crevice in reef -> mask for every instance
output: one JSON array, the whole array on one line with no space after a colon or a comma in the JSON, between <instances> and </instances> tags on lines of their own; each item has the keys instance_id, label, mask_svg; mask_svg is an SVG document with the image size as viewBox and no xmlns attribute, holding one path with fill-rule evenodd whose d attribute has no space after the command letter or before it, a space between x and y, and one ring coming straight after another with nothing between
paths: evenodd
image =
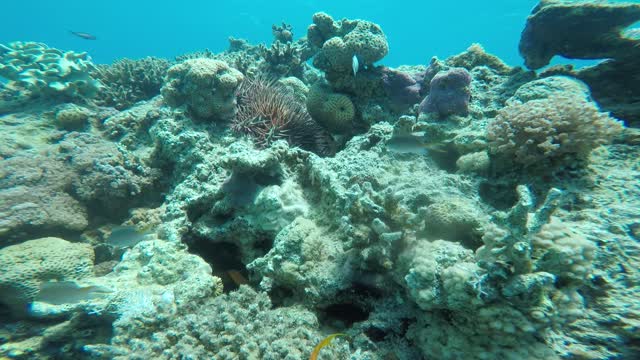
<instances>
[{"instance_id":1,"label":"crevice in reef","mask_svg":"<svg viewBox=\"0 0 640 360\"><path fill-rule=\"evenodd\" d=\"M483 201L498 210L508 210L516 204L517 200L516 186L512 184L498 184L489 180L480 184L479 189L479 195Z\"/></svg>"},{"instance_id":2,"label":"crevice in reef","mask_svg":"<svg viewBox=\"0 0 640 360\"><path fill-rule=\"evenodd\" d=\"M187 236L184 240L188 247L189 252L199 256L209 264L210 264L213 270L213 275L220 277L223 283L225 293L238 289L240 285L248 283L248 273L246 267L241 260L240 248L233 244L221 242L219 243L214 243L204 238L194 237Z\"/></svg>"},{"instance_id":3,"label":"crevice in reef","mask_svg":"<svg viewBox=\"0 0 640 360\"><path fill-rule=\"evenodd\" d=\"M455 173L457 169L456 161L460 158L461 154L460 153L453 143L447 143L437 150L430 151L429 155L440 169L445 171L449 173Z\"/></svg>"},{"instance_id":4,"label":"crevice in reef","mask_svg":"<svg viewBox=\"0 0 640 360\"><path fill-rule=\"evenodd\" d=\"M318 317L321 324L327 326L338 328L338 329L349 328L355 323L367 320L369 316L370 310L368 307L363 304L343 302L344 303L336 303L323 308L318 311Z\"/></svg>"}]
</instances>

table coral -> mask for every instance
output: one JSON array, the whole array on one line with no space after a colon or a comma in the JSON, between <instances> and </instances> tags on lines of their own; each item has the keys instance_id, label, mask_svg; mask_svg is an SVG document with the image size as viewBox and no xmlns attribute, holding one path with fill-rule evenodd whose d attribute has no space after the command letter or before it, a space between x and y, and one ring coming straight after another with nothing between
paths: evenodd
<instances>
[{"instance_id":1,"label":"table coral","mask_svg":"<svg viewBox=\"0 0 640 360\"><path fill-rule=\"evenodd\" d=\"M640 40L624 36L620 31L640 20L640 5L635 3L623 3L592 1L544 0L534 7L521 36L519 47L520 53L524 57L526 66L532 69L538 69L548 64L554 55L560 55L572 59L600 59L611 58L615 59L630 58L640 56Z\"/></svg>"},{"instance_id":2,"label":"table coral","mask_svg":"<svg viewBox=\"0 0 640 360\"><path fill-rule=\"evenodd\" d=\"M43 97L48 96L66 99L91 98L95 96L102 85L99 81L91 77L91 72L96 69L87 53L76 53L72 51L64 52L58 49L50 48L44 44L32 42L13 42L6 45L0 45L0 77L8 79L13 87L25 91L25 95L29 97Z\"/></svg>"}]
</instances>

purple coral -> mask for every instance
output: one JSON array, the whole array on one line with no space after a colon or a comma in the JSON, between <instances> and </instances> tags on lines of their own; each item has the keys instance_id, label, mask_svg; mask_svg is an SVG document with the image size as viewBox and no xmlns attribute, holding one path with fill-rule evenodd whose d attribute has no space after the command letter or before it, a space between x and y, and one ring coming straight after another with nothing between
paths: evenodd
<instances>
[{"instance_id":1,"label":"purple coral","mask_svg":"<svg viewBox=\"0 0 640 360\"><path fill-rule=\"evenodd\" d=\"M382 70L382 80L385 91L394 105L401 106L407 106L412 105L420 101L421 97L421 84L409 74L389 68L385 67Z\"/></svg>"},{"instance_id":2,"label":"purple coral","mask_svg":"<svg viewBox=\"0 0 640 360\"><path fill-rule=\"evenodd\" d=\"M471 75L465 68L453 68L447 71L441 71L434 76L430 83L430 94L420 103L420 112L438 113L440 117L445 117L451 115L460 115L464 116L468 115L468 108L471 95L469 88L471 81Z\"/></svg>"}]
</instances>

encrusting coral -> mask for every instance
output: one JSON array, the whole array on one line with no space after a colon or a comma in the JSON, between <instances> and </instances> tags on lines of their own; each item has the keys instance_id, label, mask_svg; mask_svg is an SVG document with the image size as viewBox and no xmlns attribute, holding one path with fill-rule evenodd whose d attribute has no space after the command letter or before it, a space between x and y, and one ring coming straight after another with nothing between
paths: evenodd
<instances>
[{"instance_id":1,"label":"encrusting coral","mask_svg":"<svg viewBox=\"0 0 640 360\"><path fill-rule=\"evenodd\" d=\"M49 281L69 281L89 277L93 272L94 251L91 246L87 244L73 243L57 238L48 237L24 242L19 244L6 247L0 250L0 301L4 304L10 306L20 313L24 312L28 304L32 302L39 291L41 283Z\"/></svg>"}]
</instances>

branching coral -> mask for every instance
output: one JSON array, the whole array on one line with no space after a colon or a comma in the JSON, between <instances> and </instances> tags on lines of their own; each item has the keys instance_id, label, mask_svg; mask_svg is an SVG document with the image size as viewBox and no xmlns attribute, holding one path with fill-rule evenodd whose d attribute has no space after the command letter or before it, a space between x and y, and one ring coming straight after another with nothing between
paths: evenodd
<instances>
[{"instance_id":1,"label":"branching coral","mask_svg":"<svg viewBox=\"0 0 640 360\"><path fill-rule=\"evenodd\" d=\"M261 147L266 147L278 140L286 140L291 146L298 146L304 149L322 154L328 154L332 152L331 138L311 117L304 106L293 97L288 90L278 83L263 77L258 77L251 79L247 79L240 87L238 93L238 113L232 124L232 129L237 132L248 135Z\"/></svg>"},{"instance_id":2,"label":"branching coral","mask_svg":"<svg viewBox=\"0 0 640 360\"><path fill-rule=\"evenodd\" d=\"M291 76L302 77L303 69L303 62L301 59L301 49L296 44L291 42L283 43L279 41L275 41L269 48L261 44L259 48L261 56L264 58L268 71L279 76Z\"/></svg>"},{"instance_id":3,"label":"branching coral","mask_svg":"<svg viewBox=\"0 0 640 360\"><path fill-rule=\"evenodd\" d=\"M607 143L623 129L621 123L607 114L600 112L596 104L577 94L557 91L553 97L531 100L524 103L512 102L500 111L495 119L489 123L487 136L492 154L524 166L543 162L564 163L568 161L585 159L592 149Z\"/></svg>"},{"instance_id":4,"label":"branching coral","mask_svg":"<svg viewBox=\"0 0 640 360\"><path fill-rule=\"evenodd\" d=\"M121 110L129 107L135 103L143 100L147 100L159 94L168 68L171 64L168 60L152 57L137 60L122 59L111 65L99 65L94 74L104 85L97 97L97 102L102 105L111 106Z\"/></svg>"}]
</instances>

